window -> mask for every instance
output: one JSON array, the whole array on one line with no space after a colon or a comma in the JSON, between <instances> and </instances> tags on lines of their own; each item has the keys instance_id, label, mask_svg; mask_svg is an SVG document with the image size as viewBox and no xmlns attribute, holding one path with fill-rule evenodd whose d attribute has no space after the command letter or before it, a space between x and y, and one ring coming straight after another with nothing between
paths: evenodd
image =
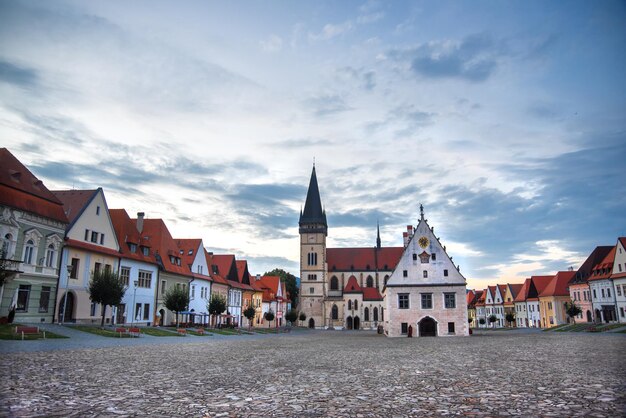
<instances>
[{"instance_id":1,"label":"window","mask_svg":"<svg viewBox=\"0 0 626 418\"><path fill-rule=\"evenodd\" d=\"M28 308L31 285L20 285L18 290L18 294L16 310L18 312L27 312Z\"/></svg>"},{"instance_id":2,"label":"window","mask_svg":"<svg viewBox=\"0 0 626 418\"><path fill-rule=\"evenodd\" d=\"M151 271L139 270L139 282L137 285L140 287L144 287L149 290L152 286L152 273Z\"/></svg>"},{"instance_id":3,"label":"window","mask_svg":"<svg viewBox=\"0 0 626 418\"><path fill-rule=\"evenodd\" d=\"M336 320L338 320L338 307L335 305L333 305L331 311L331 319Z\"/></svg>"},{"instance_id":4,"label":"window","mask_svg":"<svg viewBox=\"0 0 626 418\"><path fill-rule=\"evenodd\" d=\"M432 309L432 293L425 293L421 294L421 308L424 309Z\"/></svg>"},{"instance_id":5,"label":"window","mask_svg":"<svg viewBox=\"0 0 626 418\"><path fill-rule=\"evenodd\" d=\"M55 249L53 244L50 244L47 249L46 252L46 259L45 266L48 267L53 267L54 263L55 255Z\"/></svg>"},{"instance_id":6,"label":"window","mask_svg":"<svg viewBox=\"0 0 626 418\"><path fill-rule=\"evenodd\" d=\"M435 261L436 261L436 255L434 252L431 256L432 260Z\"/></svg>"},{"instance_id":7,"label":"window","mask_svg":"<svg viewBox=\"0 0 626 418\"><path fill-rule=\"evenodd\" d=\"M104 240L105 234L100 234L100 244L103 245L104 245Z\"/></svg>"},{"instance_id":8,"label":"window","mask_svg":"<svg viewBox=\"0 0 626 418\"><path fill-rule=\"evenodd\" d=\"M372 277L370 276L368 276L366 282L366 287L370 287L368 288L374 287L374 282Z\"/></svg>"},{"instance_id":9,"label":"window","mask_svg":"<svg viewBox=\"0 0 626 418\"><path fill-rule=\"evenodd\" d=\"M373 312L373 321L378 321L378 308L376 307L374 307Z\"/></svg>"},{"instance_id":10,"label":"window","mask_svg":"<svg viewBox=\"0 0 626 418\"><path fill-rule=\"evenodd\" d=\"M352 301L350 300L348 300L348 310L352 310Z\"/></svg>"},{"instance_id":11,"label":"window","mask_svg":"<svg viewBox=\"0 0 626 418\"><path fill-rule=\"evenodd\" d=\"M593 289L593 298L595 299L597 298L596 289Z\"/></svg>"},{"instance_id":12,"label":"window","mask_svg":"<svg viewBox=\"0 0 626 418\"><path fill-rule=\"evenodd\" d=\"M91 242L94 243L98 243L98 233L94 231L92 231L91 234Z\"/></svg>"},{"instance_id":13,"label":"window","mask_svg":"<svg viewBox=\"0 0 626 418\"><path fill-rule=\"evenodd\" d=\"M314 294L314 288L312 287L311 286L309 290L310 294Z\"/></svg>"},{"instance_id":14,"label":"window","mask_svg":"<svg viewBox=\"0 0 626 418\"><path fill-rule=\"evenodd\" d=\"M315 274L308 274L308 280L313 281L317 280L317 275Z\"/></svg>"},{"instance_id":15,"label":"window","mask_svg":"<svg viewBox=\"0 0 626 418\"><path fill-rule=\"evenodd\" d=\"M450 309L456 308L455 293L445 293L444 296L444 304L445 308Z\"/></svg>"},{"instance_id":16,"label":"window","mask_svg":"<svg viewBox=\"0 0 626 418\"><path fill-rule=\"evenodd\" d=\"M339 290L338 282L338 278L334 276L331 278L330 285L330 290Z\"/></svg>"},{"instance_id":17,"label":"window","mask_svg":"<svg viewBox=\"0 0 626 418\"><path fill-rule=\"evenodd\" d=\"M40 295L39 306L39 312L42 313L48 312L49 307L49 303L51 291L51 287L47 286L42 286Z\"/></svg>"},{"instance_id":18,"label":"window","mask_svg":"<svg viewBox=\"0 0 626 418\"><path fill-rule=\"evenodd\" d=\"M148 320L150 315L150 305L148 304L144 304L144 313L143 318L144 320Z\"/></svg>"},{"instance_id":19,"label":"window","mask_svg":"<svg viewBox=\"0 0 626 418\"><path fill-rule=\"evenodd\" d=\"M308 265L317 265L317 253L311 252L313 253L308 253Z\"/></svg>"},{"instance_id":20,"label":"window","mask_svg":"<svg viewBox=\"0 0 626 418\"><path fill-rule=\"evenodd\" d=\"M98 274L100 271L101 267L101 263L97 262L96 262L94 266L94 274Z\"/></svg>"},{"instance_id":21,"label":"window","mask_svg":"<svg viewBox=\"0 0 626 418\"><path fill-rule=\"evenodd\" d=\"M607 297L611 298L609 297L611 297L611 293L610 288L607 288Z\"/></svg>"},{"instance_id":22,"label":"window","mask_svg":"<svg viewBox=\"0 0 626 418\"><path fill-rule=\"evenodd\" d=\"M408 333L408 323L401 323L401 334L404 335Z\"/></svg>"},{"instance_id":23,"label":"window","mask_svg":"<svg viewBox=\"0 0 626 418\"><path fill-rule=\"evenodd\" d=\"M141 303L136 303L135 312L134 320L140 320L141 318Z\"/></svg>"},{"instance_id":24,"label":"window","mask_svg":"<svg viewBox=\"0 0 626 418\"><path fill-rule=\"evenodd\" d=\"M162 280L161 285L161 292L162 298L163 296L166 291L166 281L164 280Z\"/></svg>"},{"instance_id":25,"label":"window","mask_svg":"<svg viewBox=\"0 0 626 418\"><path fill-rule=\"evenodd\" d=\"M621 291L621 287L620 286L616 286L616 290L617 296L621 296L622 295Z\"/></svg>"},{"instance_id":26,"label":"window","mask_svg":"<svg viewBox=\"0 0 626 418\"><path fill-rule=\"evenodd\" d=\"M97 206L96 209L96 215L98 215L99 217L100 213L100 206Z\"/></svg>"},{"instance_id":27,"label":"window","mask_svg":"<svg viewBox=\"0 0 626 418\"><path fill-rule=\"evenodd\" d=\"M448 277L448 270L446 269L444 269L444 277Z\"/></svg>"},{"instance_id":28,"label":"window","mask_svg":"<svg viewBox=\"0 0 626 418\"><path fill-rule=\"evenodd\" d=\"M84 240L87 241L89 240L89 232L91 232L87 229L85 229L85 231Z\"/></svg>"},{"instance_id":29,"label":"window","mask_svg":"<svg viewBox=\"0 0 626 418\"><path fill-rule=\"evenodd\" d=\"M357 310L358 308L358 302L356 299L354 302L354 309Z\"/></svg>"},{"instance_id":30,"label":"window","mask_svg":"<svg viewBox=\"0 0 626 418\"><path fill-rule=\"evenodd\" d=\"M603 287L601 290L601 294L604 299L605 296L605 290Z\"/></svg>"},{"instance_id":31,"label":"window","mask_svg":"<svg viewBox=\"0 0 626 418\"><path fill-rule=\"evenodd\" d=\"M150 255L150 251L149 247L143 246L141 248L142 253L144 256L148 256Z\"/></svg>"},{"instance_id":32,"label":"window","mask_svg":"<svg viewBox=\"0 0 626 418\"><path fill-rule=\"evenodd\" d=\"M453 322L448 322L448 333L450 334L454 334L455 332L455 323Z\"/></svg>"},{"instance_id":33,"label":"window","mask_svg":"<svg viewBox=\"0 0 626 418\"><path fill-rule=\"evenodd\" d=\"M425 270L423 272L423 278L428 278L428 272L429 271Z\"/></svg>"},{"instance_id":34,"label":"window","mask_svg":"<svg viewBox=\"0 0 626 418\"><path fill-rule=\"evenodd\" d=\"M409 294L404 293L402 294L398 294L398 308L401 309L409 309Z\"/></svg>"},{"instance_id":35,"label":"window","mask_svg":"<svg viewBox=\"0 0 626 418\"><path fill-rule=\"evenodd\" d=\"M416 261L417 259L417 254L415 253L413 253L413 260Z\"/></svg>"},{"instance_id":36,"label":"window","mask_svg":"<svg viewBox=\"0 0 626 418\"><path fill-rule=\"evenodd\" d=\"M33 240L28 240L25 246L24 253L23 262L26 264L32 264L35 247Z\"/></svg>"},{"instance_id":37,"label":"window","mask_svg":"<svg viewBox=\"0 0 626 418\"><path fill-rule=\"evenodd\" d=\"M137 249L137 245L133 243L128 243L129 249L131 253L136 253Z\"/></svg>"},{"instance_id":38,"label":"window","mask_svg":"<svg viewBox=\"0 0 626 418\"><path fill-rule=\"evenodd\" d=\"M194 298L195 296L195 285L192 285L191 288L191 298Z\"/></svg>"},{"instance_id":39,"label":"window","mask_svg":"<svg viewBox=\"0 0 626 418\"><path fill-rule=\"evenodd\" d=\"M129 286L130 270L130 268L128 267L121 267L120 272L120 279L121 279L125 286Z\"/></svg>"},{"instance_id":40,"label":"window","mask_svg":"<svg viewBox=\"0 0 626 418\"><path fill-rule=\"evenodd\" d=\"M74 279L78 279L79 259L77 258L72 258L71 262L72 270L71 268L70 278Z\"/></svg>"},{"instance_id":41,"label":"window","mask_svg":"<svg viewBox=\"0 0 626 418\"><path fill-rule=\"evenodd\" d=\"M92 317L96 315L96 306L97 304L92 302L91 304L90 311L90 316L92 316Z\"/></svg>"},{"instance_id":42,"label":"window","mask_svg":"<svg viewBox=\"0 0 626 418\"><path fill-rule=\"evenodd\" d=\"M366 307L364 310L364 319L365 321L369 321L369 309Z\"/></svg>"},{"instance_id":43,"label":"window","mask_svg":"<svg viewBox=\"0 0 626 418\"><path fill-rule=\"evenodd\" d=\"M407 270L403 270L403 277L408 277L408 272Z\"/></svg>"}]
</instances>

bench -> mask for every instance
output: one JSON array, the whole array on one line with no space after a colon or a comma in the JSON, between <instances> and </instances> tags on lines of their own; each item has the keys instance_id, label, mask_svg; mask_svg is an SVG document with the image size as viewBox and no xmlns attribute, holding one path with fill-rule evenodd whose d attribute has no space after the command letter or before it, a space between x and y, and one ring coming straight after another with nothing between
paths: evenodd
<instances>
[{"instance_id":1,"label":"bench","mask_svg":"<svg viewBox=\"0 0 626 418\"><path fill-rule=\"evenodd\" d=\"M45 338L45 331L40 331L38 326L16 326L15 331L16 334L21 334L22 340L24 340L24 336L27 335L36 335L38 336L41 332L43 335L44 340Z\"/></svg>"},{"instance_id":2,"label":"bench","mask_svg":"<svg viewBox=\"0 0 626 418\"><path fill-rule=\"evenodd\" d=\"M140 328L137 327L133 327L128 330L129 335L133 336L134 337L140 337L141 333L141 332Z\"/></svg>"},{"instance_id":3,"label":"bench","mask_svg":"<svg viewBox=\"0 0 626 418\"><path fill-rule=\"evenodd\" d=\"M178 328L177 331L178 334L182 336L186 336L187 334L187 330L183 328Z\"/></svg>"},{"instance_id":4,"label":"bench","mask_svg":"<svg viewBox=\"0 0 626 418\"><path fill-rule=\"evenodd\" d=\"M127 328L121 327L119 327L115 329L116 334L117 333L119 333L120 338L125 334L129 334L129 330Z\"/></svg>"}]
</instances>

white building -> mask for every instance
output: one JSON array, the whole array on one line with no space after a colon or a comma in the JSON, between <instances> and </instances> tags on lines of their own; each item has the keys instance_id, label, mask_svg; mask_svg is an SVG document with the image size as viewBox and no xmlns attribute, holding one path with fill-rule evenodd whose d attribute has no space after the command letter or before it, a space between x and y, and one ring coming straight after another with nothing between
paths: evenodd
<instances>
[{"instance_id":1,"label":"white building","mask_svg":"<svg viewBox=\"0 0 626 418\"><path fill-rule=\"evenodd\" d=\"M389 337L414 336L468 336L469 331L466 295L466 281L456 265L455 266L424 217L423 209L420 205L420 219L414 233L408 236L401 258L386 284L384 291L386 309L384 322L385 332Z\"/></svg>"},{"instance_id":2,"label":"white building","mask_svg":"<svg viewBox=\"0 0 626 418\"><path fill-rule=\"evenodd\" d=\"M209 275L209 269L206 258L202 239L177 239L177 245L184 251L183 258L184 262L188 265L193 275L193 279L189 285L189 295L190 299L188 311L192 313L190 322L198 324L209 324L209 315L207 306L210 300L211 288L212 281Z\"/></svg>"},{"instance_id":3,"label":"white building","mask_svg":"<svg viewBox=\"0 0 626 418\"><path fill-rule=\"evenodd\" d=\"M616 299L618 318L618 322L626 322L626 237L620 237L616 245L616 252L614 260L613 271L611 277L613 281L614 291Z\"/></svg>"}]
</instances>

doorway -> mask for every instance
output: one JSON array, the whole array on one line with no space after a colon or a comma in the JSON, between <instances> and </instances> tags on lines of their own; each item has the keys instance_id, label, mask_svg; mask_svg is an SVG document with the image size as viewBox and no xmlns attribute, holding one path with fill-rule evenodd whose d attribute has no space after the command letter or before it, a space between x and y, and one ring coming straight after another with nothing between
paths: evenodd
<instances>
[{"instance_id":1,"label":"doorway","mask_svg":"<svg viewBox=\"0 0 626 418\"><path fill-rule=\"evenodd\" d=\"M61 300L59 307L59 318L61 318L61 322L71 322L73 314L74 308L74 294L71 292L67 292ZM66 300L67 302L67 308L63 307Z\"/></svg>"},{"instance_id":2,"label":"doorway","mask_svg":"<svg viewBox=\"0 0 626 418\"><path fill-rule=\"evenodd\" d=\"M313 318L310 318L309 321L309 323L308 327L311 328L315 328L315 322Z\"/></svg>"},{"instance_id":3,"label":"doorway","mask_svg":"<svg viewBox=\"0 0 626 418\"><path fill-rule=\"evenodd\" d=\"M353 329L355 330L359 330L360 326L360 320L358 316L355 316L353 320Z\"/></svg>"},{"instance_id":4,"label":"doorway","mask_svg":"<svg viewBox=\"0 0 626 418\"><path fill-rule=\"evenodd\" d=\"M346 329L351 330L353 329L353 318L350 316L348 316L346 320Z\"/></svg>"},{"instance_id":5,"label":"doorway","mask_svg":"<svg viewBox=\"0 0 626 418\"><path fill-rule=\"evenodd\" d=\"M432 336L433 337L437 335L437 325L435 320L429 317L424 317L418 324L419 332L419 336L422 337Z\"/></svg>"}]
</instances>

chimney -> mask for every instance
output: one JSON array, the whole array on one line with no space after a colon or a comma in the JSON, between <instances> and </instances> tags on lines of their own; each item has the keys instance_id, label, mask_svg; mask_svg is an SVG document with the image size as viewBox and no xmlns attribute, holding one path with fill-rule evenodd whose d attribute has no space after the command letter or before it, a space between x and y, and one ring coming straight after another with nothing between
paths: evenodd
<instances>
[{"instance_id":1,"label":"chimney","mask_svg":"<svg viewBox=\"0 0 626 418\"><path fill-rule=\"evenodd\" d=\"M408 239L408 234L407 232L403 232L403 239L404 247L406 248L408 244L409 238Z\"/></svg>"},{"instance_id":2,"label":"chimney","mask_svg":"<svg viewBox=\"0 0 626 418\"><path fill-rule=\"evenodd\" d=\"M144 219L145 213L143 212L138 212L137 215L137 229L140 234L142 233L143 229Z\"/></svg>"}]
</instances>

